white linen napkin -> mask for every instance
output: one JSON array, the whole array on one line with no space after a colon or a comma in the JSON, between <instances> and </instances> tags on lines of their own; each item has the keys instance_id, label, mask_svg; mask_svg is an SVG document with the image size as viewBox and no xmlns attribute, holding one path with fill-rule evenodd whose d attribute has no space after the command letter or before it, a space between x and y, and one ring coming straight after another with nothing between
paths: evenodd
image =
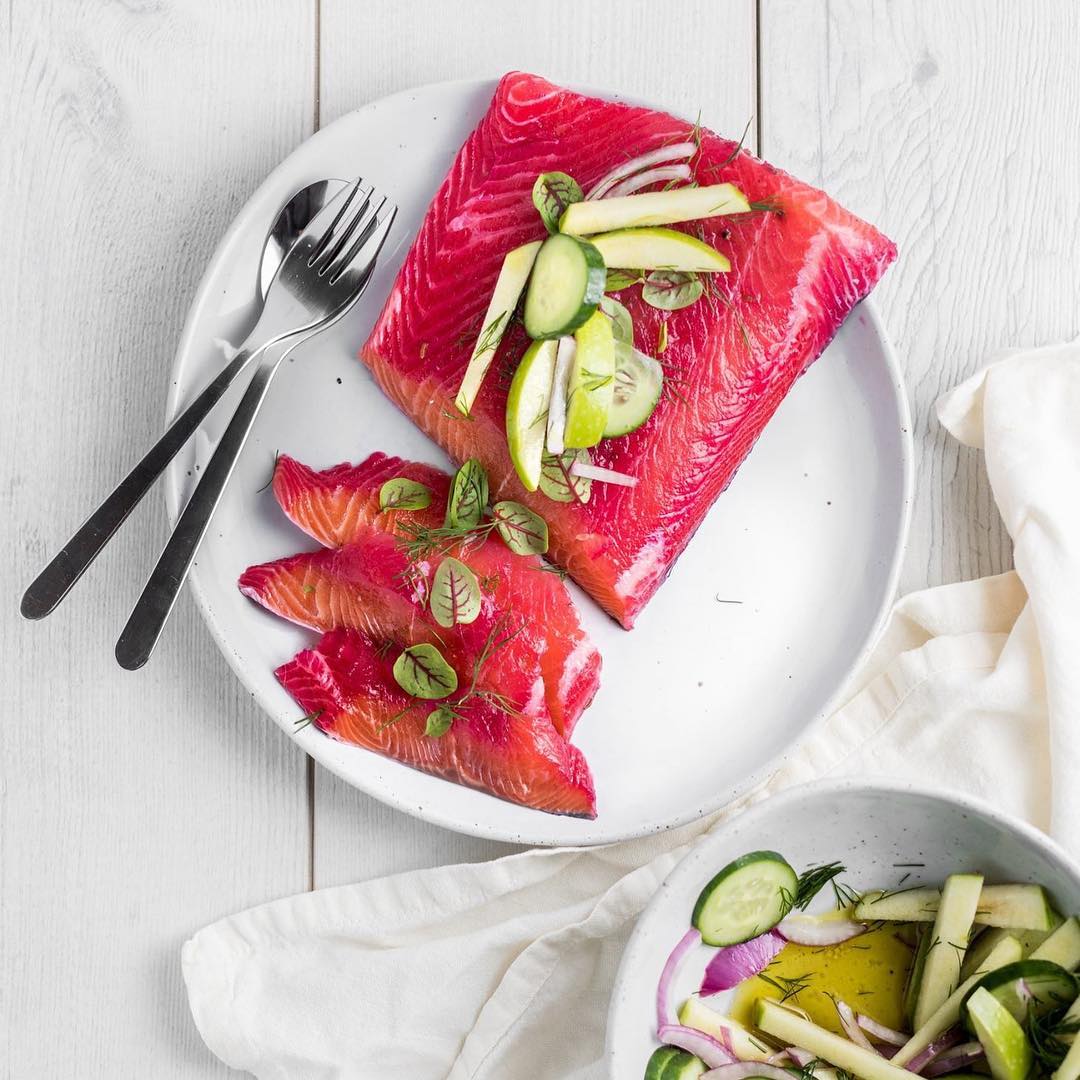
<instances>
[{"instance_id":1,"label":"white linen napkin","mask_svg":"<svg viewBox=\"0 0 1080 1080\"><path fill-rule=\"evenodd\" d=\"M302 895L240 913L204 929L183 947L183 969L195 1022L208 1045L223 1061L266 1080L376 1077L389 1080L602 1080L605 1013L615 969L635 918L694 839L747 805L789 785L828 775L897 776L964 790L1048 830L1080 856L1080 588L1080 343L1008 354L939 402L939 418L966 445L984 448L992 489L1015 546L1015 572L915 593L898 602L876 649L851 686L851 697L756 792L708 819L669 833L599 849L531 851L484 864L443 867Z\"/></svg>"}]
</instances>

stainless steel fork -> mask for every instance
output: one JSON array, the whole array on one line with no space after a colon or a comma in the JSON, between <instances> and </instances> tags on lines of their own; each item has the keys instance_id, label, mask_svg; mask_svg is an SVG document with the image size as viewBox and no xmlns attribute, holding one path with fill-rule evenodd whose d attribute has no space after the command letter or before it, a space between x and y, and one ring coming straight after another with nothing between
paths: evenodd
<instances>
[{"instance_id":1,"label":"stainless steel fork","mask_svg":"<svg viewBox=\"0 0 1080 1080\"><path fill-rule=\"evenodd\" d=\"M238 353L172 422L165 433L75 533L27 589L21 604L22 615L33 620L45 617L61 602L236 378L275 343L291 340L294 335L316 328L336 313L357 292L355 276L344 273L371 235L364 231L374 218L371 208L375 197L372 189L365 190L359 177L328 203L312 220L287 253L271 283L257 321Z\"/></svg>"},{"instance_id":2,"label":"stainless steel fork","mask_svg":"<svg viewBox=\"0 0 1080 1080\"><path fill-rule=\"evenodd\" d=\"M361 224L358 216L318 244L310 245L308 258L281 269L294 277L294 294L301 305L307 296L317 297L323 288L343 288L348 298L331 316L306 333L290 337L286 348L265 353L233 417L220 440L153 571L118 640L115 653L119 665L133 671L147 662L169 617L200 544L271 383L283 360L296 345L336 322L364 291L397 211L384 197ZM373 190L364 199L365 212L375 199Z\"/></svg>"}]
</instances>

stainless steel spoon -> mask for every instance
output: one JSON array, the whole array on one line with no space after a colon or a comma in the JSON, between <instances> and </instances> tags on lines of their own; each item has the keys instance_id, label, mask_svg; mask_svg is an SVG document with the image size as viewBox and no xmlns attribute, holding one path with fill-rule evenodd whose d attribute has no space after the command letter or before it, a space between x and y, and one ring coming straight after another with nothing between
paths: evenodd
<instances>
[{"instance_id":1,"label":"stainless steel spoon","mask_svg":"<svg viewBox=\"0 0 1080 1080\"><path fill-rule=\"evenodd\" d=\"M27 589L22 599L21 614L28 619L42 619L60 603L233 382L266 347L285 336L265 324L263 303L285 256L319 212L344 190L344 180L319 180L296 193L282 209L267 236L258 273L259 319L239 352L173 421L160 439L100 505Z\"/></svg>"}]
</instances>

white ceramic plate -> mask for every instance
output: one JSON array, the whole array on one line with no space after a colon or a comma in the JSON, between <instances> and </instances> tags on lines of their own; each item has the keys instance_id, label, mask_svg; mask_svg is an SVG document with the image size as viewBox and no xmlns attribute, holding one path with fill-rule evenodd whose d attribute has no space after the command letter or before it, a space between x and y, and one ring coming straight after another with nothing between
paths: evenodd
<instances>
[{"instance_id":1,"label":"white ceramic plate","mask_svg":"<svg viewBox=\"0 0 1080 1080\"><path fill-rule=\"evenodd\" d=\"M750 850L777 850L799 871L836 860L848 867L843 880L856 889L908 887L940 883L948 873L978 870L990 881L1030 881L1044 884L1062 913L1080 912L1080 867L1041 832L976 801L897 784L850 782L822 782L798 787L758 804L697 845L667 878L637 924L620 964L609 1011L606 1052L611 1080L641 1077L650 1054L656 1047L656 986L668 954L689 928L692 909L702 887L727 863ZM714 951L702 945L688 956L670 993L673 1006L698 989L707 959ZM723 1012L731 992L710 998L708 1003ZM904 863L924 863L923 867L900 867Z\"/></svg>"},{"instance_id":2,"label":"white ceramic plate","mask_svg":"<svg viewBox=\"0 0 1080 1080\"><path fill-rule=\"evenodd\" d=\"M870 304L854 312L827 352L796 386L632 633L625 633L575 589L585 623L604 654L603 686L575 734L596 776L599 817L593 822L546 816L422 774L307 728L294 736L303 749L351 784L402 810L461 832L534 844L596 844L667 828L704 814L747 789L822 715L872 641L892 597L908 522L911 452L905 394L892 350ZM215 254L192 307L177 355L168 407L171 416L223 363L213 338L240 341L251 321L258 261L266 230L290 195L315 179L361 174L396 199L401 213L366 297L342 324L297 352L280 372L198 558L190 582L208 625L238 675L275 721L292 734L300 710L273 678L273 669L315 637L270 615L240 595L234 584L245 566L310 548L313 543L285 520L265 486L277 449L319 468L362 457L377 449L446 466L446 456L386 400L356 358L426 208L460 145L487 107L495 83L480 81L427 86L372 103L315 134L274 171L244 207ZM216 414L168 474L168 506L174 520L240 390Z\"/></svg>"}]
</instances>

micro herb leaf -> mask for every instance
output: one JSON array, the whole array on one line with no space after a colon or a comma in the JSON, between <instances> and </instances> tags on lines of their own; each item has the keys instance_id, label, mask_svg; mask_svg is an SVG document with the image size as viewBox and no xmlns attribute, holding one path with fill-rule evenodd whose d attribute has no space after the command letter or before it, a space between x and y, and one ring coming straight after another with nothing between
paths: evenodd
<instances>
[{"instance_id":1,"label":"micro herb leaf","mask_svg":"<svg viewBox=\"0 0 1080 1080\"><path fill-rule=\"evenodd\" d=\"M600 309L610 320L614 339L616 344L626 344L632 347L634 338L632 318L627 308L617 300L609 296L604 296L600 303Z\"/></svg>"},{"instance_id":2,"label":"micro herb leaf","mask_svg":"<svg viewBox=\"0 0 1080 1080\"><path fill-rule=\"evenodd\" d=\"M434 645L422 643L407 648L399 655L393 666L393 675L399 686L412 697L429 700L443 698L454 692L458 685L457 674Z\"/></svg>"},{"instance_id":3,"label":"micro herb leaf","mask_svg":"<svg viewBox=\"0 0 1080 1080\"><path fill-rule=\"evenodd\" d=\"M456 472L453 479L447 505L445 527L462 530L472 529L481 524L485 507L488 500L488 479L485 471L477 459L468 459Z\"/></svg>"},{"instance_id":4,"label":"micro herb leaf","mask_svg":"<svg viewBox=\"0 0 1080 1080\"><path fill-rule=\"evenodd\" d=\"M549 233L554 234L558 232L560 218L569 205L583 200L583 193L581 188L573 178L562 172L541 173L535 181L532 193L532 201Z\"/></svg>"},{"instance_id":5,"label":"micro herb leaf","mask_svg":"<svg viewBox=\"0 0 1080 1080\"><path fill-rule=\"evenodd\" d=\"M450 628L457 624L467 624L476 620L481 608L481 593L479 584L474 573L467 565L455 558L448 556L441 561L433 576L430 594L430 610L437 623L444 628Z\"/></svg>"},{"instance_id":6,"label":"micro herb leaf","mask_svg":"<svg viewBox=\"0 0 1080 1080\"><path fill-rule=\"evenodd\" d=\"M587 449L570 449L557 456L548 454L543 457L539 485L540 492L557 502L579 502L587 505L591 495L591 479L574 475L570 471L575 463L591 464L591 457Z\"/></svg>"},{"instance_id":7,"label":"micro herb leaf","mask_svg":"<svg viewBox=\"0 0 1080 1080\"><path fill-rule=\"evenodd\" d=\"M438 738L445 734L450 728L457 715L454 710L446 706L440 706L429 713L426 719L424 735L429 737Z\"/></svg>"},{"instance_id":8,"label":"micro herb leaf","mask_svg":"<svg viewBox=\"0 0 1080 1080\"><path fill-rule=\"evenodd\" d=\"M642 298L645 302L658 309L670 311L684 308L696 302L703 295L704 287L698 276L691 272L657 270L649 274L642 289Z\"/></svg>"},{"instance_id":9,"label":"micro herb leaf","mask_svg":"<svg viewBox=\"0 0 1080 1080\"><path fill-rule=\"evenodd\" d=\"M431 500L431 490L423 484L405 477L396 477L385 482L380 489L379 497L380 511L398 510L419 510L429 507Z\"/></svg>"},{"instance_id":10,"label":"micro herb leaf","mask_svg":"<svg viewBox=\"0 0 1080 1080\"><path fill-rule=\"evenodd\" d=\"M606 275L605 292L617 292L630 287L643 281L643 276L640 271L636 271L620 269L608 269Z\"/></svg>"},{"instance_id":11,"label":"micro herb leaf","mask_svg":"<svg viewBox=\"0 0 1080 1080\"><path fill-rule=\"evenodd\" d=\"M662 320L659 325L657 343L657 354L662 355L666 350L668 346L668 325L666 320Z\"/></svg>"},{"instance_id":12,"label":"micro herb leaf","mask_svg":"<svg viewBox=\"0 0 1080 1080\"><path fill-rule=\"evenodd\" d=\"M543 555L548 549L548 528L544 520L530 509L516 502L504 501L494 505L492 512L497 531L511 552L517 555Z\"/></svg>"}]
</instances>

